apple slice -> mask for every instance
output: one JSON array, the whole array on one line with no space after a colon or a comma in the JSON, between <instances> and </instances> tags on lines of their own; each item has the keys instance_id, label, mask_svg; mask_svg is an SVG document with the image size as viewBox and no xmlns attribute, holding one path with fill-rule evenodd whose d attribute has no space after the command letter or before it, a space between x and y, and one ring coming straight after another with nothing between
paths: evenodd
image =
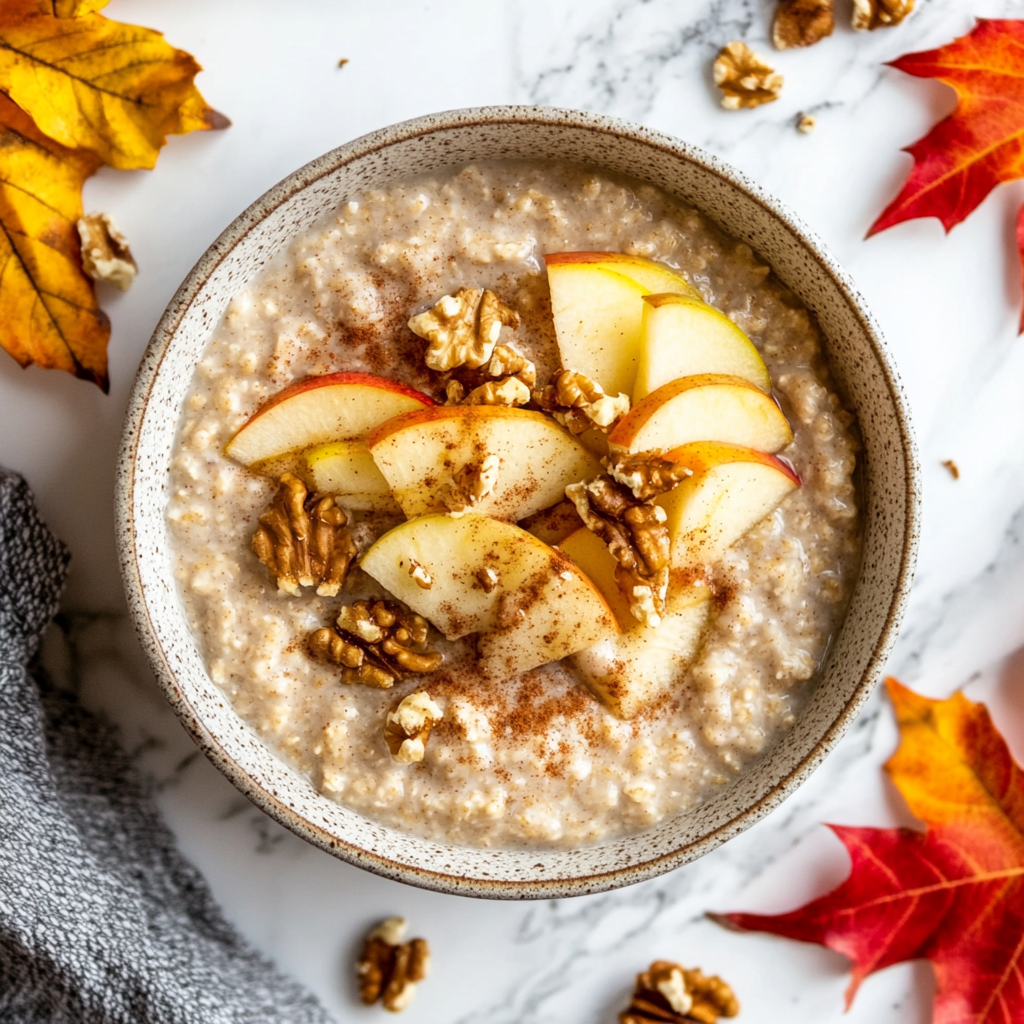
<instances>
[{"instance_id":1,"label":"apple slice","mask_svg":"<svg viewBox=\"0 0 1024 1024\"><path fill-rule=\"evenodd\" d=\"M481 673L491 679L508 678L548 662L563 658L618 632L615 617L597 588L573 562L515 525L474 513L458 517L434 513L406 521L379 538L363 556L360 567L390 592L433 623L450 640L479 631L478 647Z\"/></svg>"},{"instance_id":2,"label":"apple slice","mask_svg":"<svg viewBox=\"0 0 1024 1024\"><path fill-rule=\"evenodd\" d=\"M631 394L636 372L643 306L641 300L648 290L630 278L596 264L557 262L546 256L553 318L562 366L582 373L599 383L609 395Z\"/></svg>"},{"instance_id":3,"label":"apple slice","mask_svg":"<svg viewBox=\"0 0 1024 1024\"><path fill-rule=\"evenodd\" d=\"M771 380L763 359L746 334L721 312L701 300L679 294L654 294L643 297L644 304L637 376L633 392L634 405L664 384L681 377L711 373L729 374L747 380L767 393L771 392Z\"/></svg>"},{"instance_id":4,"label":"apple slice","mask_svg":"<svg viewBox=\"0 0 1024 1024\"><path fill-rule=\"evenodd\" d=\"M663 264L646 258L622 253L594 251L580 251L544 255L545 261L549 268L553 265L577 265L584 264L609 270L631 279L648 291L654 293L675 293L700 299L701 295L682 275Z\"/></svg>"},{"instance_id":5,"label":"apple slice","mask_svg":"<svg viewBox=\"0 0 1024 1024\"><path fill-rule=\"evenodd\" d=\"M665 453L664 458L689 468L694 474L657 500L667 513L667 524L672 541L672 566L674 571L688 570L695 566L714 564L728 548L777 507L789 494L800 486L799 476L787 463L772 455L746 447L698 440Z\"/></svg>"},{"instance_id":6,"label":"apple slice","mask_svg":"<svg viewBox=\"0 0 1024 1024\"><path fill-rule=\"evenodd\" d=\"M315 491L341 496L343 506L356 510L399 512L399 507L392 497L390 488L363 441L340 441L318 446L305 452L304 457L308 474Z\"/></svg>"},{"instance_id":7,"label":"apple slice","mask_svg":"<svg viewBox=\"0 0 1024 1024\"><path fill-rule=\"evenodd\" d=\"M376 425L401 413L434 405L433 399L406 385L375 375L353 372L340 372L306 379L289 386L269 400L250 418L227 444L225 454L246 466L284 454L332 441L360 438Z\"/></svg>"},{"instance_id":8,"label":"apple slice","mask_svg":"<svg viewBox=\"0 0 1024 1024\"><path fill-rule=\"evenodd\" d=\"M602 471L596 457L555 421L536 411L498 406L451 406L417 410L392 419L371 430L366 444L401 508L409 517L446 509L445 492L462 471L481 465L488 456L498 458L497 475L491 490L473 506L474 510L508 520L520 520L563 499L566 485L598 475Z\"/></svg>"},{"instance_id":9,"label":"apple slice","mask_svg":"<svg viewBox=\"0 0 1024 1024\"><path fill-rule=\"evenodd\" d=\"M692 576L686 585L669 593L667 612L657 627L642 626L632 615L615 579L615 561L604 542L588 529L581 528L558 545L593 581L611 606L623 631L573 655L570 662L591 693L617 717L627 720L677 689L702 642L710 611L710 590L705 580Z\"/></svg>"},{"instance_id":10,"label":"apple slice","mask_svg":"<svg viewBox=\"0 0 1024 1024\"><path fill-rule=\"evenodd\" d=\"M662 386L643 399L618 423L609 436L609 447L614 452L666 451L699 440L712 440L741 445L775 453L792 443L793 435L785 416L772 398L750 382L739 377L722 374L701 374L677 379Z\"/></svg>"}]
</instances>

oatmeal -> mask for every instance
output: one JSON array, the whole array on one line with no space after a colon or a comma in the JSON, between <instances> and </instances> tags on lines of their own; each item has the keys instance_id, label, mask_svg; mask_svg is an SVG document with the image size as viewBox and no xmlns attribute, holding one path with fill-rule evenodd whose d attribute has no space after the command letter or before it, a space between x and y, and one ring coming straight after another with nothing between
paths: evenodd
<instances>
[{"instance_id":1,"label":"oatmeal","mask_svg":"<svg viewBox=\"0 0 1024 1024\"><path fill-rule=\"evenodd\" d=\"M179 593L212 678L261 738L329 797L376 820L433 839L477 847L570 846L642 830L711 798L783 737L806 699L857 576L860 536L854 477L857 447L852 418L833 390L815 322L748 247L724 237L691 208L653 188L562 165L499 163L470 166L355 196L296 240L233 298L201 357L184 407L170 470L168 516ZM583 365L561 365L544 255L594 250L643 257L671 267L754 343L793 436L780 453L800 480L775 509L701 570L704 615L691 631L699 653L680 670L671 644L652 653L658 669L678 672L670 689L618 717L580 682L585 659L574 655L507 679L482 677L475 636L450 623L406 645L423 672L408 672L385 648L403 613L359 561L379 538L403 523L410 498L384 485L366 449L326 448L316 484L287 477L295 466L241 465L224 448L258 409L289 385L325 374L376 374L402 385L410 422L436 408L511 410L526 423L555 422L580 452L567 480L604 480L607 493L628 493L632 519L651 531L674 528L672 496L644 490L626 443L610 470L598 463L609 442L628 435L640 405L586 377ZM419 512L466 524L508 508L510 472L482 455L449 480L435 483ZM547 494L538 465L549 458L525 440L521 491L516 515L544 541L559 543L584 523L562 493ZM621 550L608 573L632 573L630 598L649 626L688 612L665 602L665 561L644 563L641 549ZM502 597L496 560L473 570L471 606L495 606L495 621L524 613ZM409 585L427 602L442 585L427 552L402 551ZM550 552L553 578L572 576L571 540L566 555ZM331 459L347 473L345 485L321 486ZM659 467L669 486L685 487L685 473Z\"/></svg>"}]
</instances>

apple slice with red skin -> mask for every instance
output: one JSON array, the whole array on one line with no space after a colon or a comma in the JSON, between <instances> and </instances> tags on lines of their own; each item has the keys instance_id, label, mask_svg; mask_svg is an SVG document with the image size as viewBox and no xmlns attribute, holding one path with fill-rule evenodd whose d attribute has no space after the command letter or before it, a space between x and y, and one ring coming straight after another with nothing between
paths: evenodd
<instances>
[{"instance_id":1,"label":"apple slice with red skin","mask_svg":"<svg viewBox=\"0 0 1024 1024\"><path fill-rule=\"evenodd\" d=\"M563 265L587 265L600 267L629 278L648 291L654 293L676 293L700 299L700 293L678 272L661 263L642 257L622 253L598 251L580 251L546 254L544 258L548 267Z\"/></svg>"},{"instance_id":2,"label":"apple slice with red skin","mask_svg":"<svg viewBox=\"0 0 1024 1024\"><path fill-rule=\"evenodd\" d=\"M290 452L298 451L329 442L364 437L376 425L401 413L436 405L430 397L409 386L375 375L358 372L341 372L297 381L277 394L256 411L228 443L224 452L231 458L247 466Z\"/></svg>"},{"instance_id":3,"label":"apple slice with red skin","mask_svg":"<svg viewBox=\"0 0 1024 1024\"><path fill-rule=\"evenodd\" d=\"M657 627L645 626L633 617L615 578L616 561L603 541L588 529L581 527L557 546L582 569L600 590L614 612L623 632L604 638L591 647L572 656L570 663L585 686L616 717L629 720L659 700L676 692L703 640L710 613L711 590L703 574L691 574L684 579L677 574L669 588L666 613Z\"/></svg>"},{"instance_id":4,"label":"apple slice with red skin","mask_svg":"<svg viewBox=\"0 0 1024 1024\"><path fill-rule=\"evenodd\" d=\"M764 362L756 348L744 332L722 313L702 300L679 294L652 294L643 297L643 312L637 376L633 392L633 403L637 403L659 387L676 379L697 374L720 373L738 376L749 381L767 393L771 392L771 380Z\"/></svg>"},{"instance_id":5,"label":"apple slice with red skin","mask_svg":"<svg viewBox=\"0 0 1024 1024\"><path fill-rule=\"evenodd\" d=\"M596 263L568 263L546 256L552 314L561 363L564 368L582 373L599 384L608 395L631 394L636 373L643 306L641 300L649 291L632 279Z\"/></svg>"},{"instance_id":6,"label":"apple slice with red skin","mask_svg":"<svg viewBox=\"0 0 1024 1024\"><path fill-rule=\"evenodd\" d=\"M677 379L657 389L635 406L615 427L607 439L611 452L667 451L696 440L715 440L775 453L792 443L793 434L785 417L775 401L758 387L739 377L722 374L700 374Z\"/></svg>"},{"instance_id":7,"label":"apple slice with red skin","mask_svg":"<svg viewBox=\"0 0 1024 1024\"><path fill-rule=\"evenodd\" d=\"M361 558L360 567L400 600L433 623L450 640L476 632L480 674L492 681L511 677L548 662L561 659L619 632L615 617L604 598L587 576L567 557L513 524L472 512L458 517L435 513L408 520L380 537Z\"/></svg>"},{"instance_id":8,"label":"apple slice with red skin","mask_svg":"<svg viewBox=\"0 0 1024 1024\"><path fill-rule=\"evenodd\" d=\"M380 424L367 437L367 447L405 514L410 517L436 511L446 511L445 491L464 468L481 464L489 455L498 458L497 477L492 490L472 507L476 511L507 520L520 520L563 499L566 485L601 474L597 458L553 419L535 411L507 406L438 406L407 413Z\"/></svg>"},{"instance_id":9,"label":"apple slice with red skin","mask_svg":"<svg viewBox=\"0 0 1024 1024\"><path fill-rule=\"evenodd\" d=\"M701 565L712 565L737 541L769 514L791 493L802 485L799 476L789 464L773 455L746 447L716 442L700 441L684 445L666 453L661 457L691 470L692 475L656 500L666 511L671 544L673 572L685 572Z\"/></svg>"}]
</instances>

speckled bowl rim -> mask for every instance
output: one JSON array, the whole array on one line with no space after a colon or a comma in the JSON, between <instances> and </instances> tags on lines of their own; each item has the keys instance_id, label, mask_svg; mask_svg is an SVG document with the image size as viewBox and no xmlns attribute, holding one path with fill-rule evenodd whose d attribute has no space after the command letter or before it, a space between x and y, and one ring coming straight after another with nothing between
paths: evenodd
<instances>
[{"instance_id":1,"label":"speckled bowl rim","mask_svg":"<svg viewBox=\"0 0 1024 1024\"><path fill-rule=\"evenodd\" d=\"M388 878L443 893L486 898L521 899L558 898L606 891L646 880L701 857L758 821L797 789L835 747L871 695L894 644L905 611L915 567L920 529L920 467L906 399L882 333L849 275L814 234L791 211L740 172L694 146L663 133L612 117L549 107L495 106L444 111L399 123L353 140L306 164L264 194L229 225L198 261L174 296L158 324L143 357L129 398L119 455L115 501L118 551L131 617L165 696L198 746L241 792L270 816L307 841L340 859ZM668 853L622 867L567 878L506 880L468 877L406 864L359 847L305 819L240 766L190 705L161 646L148 609L137 560L134 520L134 468L137 444L150 395L175 331L211 274L247 233L292 196L348 163L401 142L447 129L505 124L577 127L631 140L689 162L724 181L779 219L799 239L810 258L824 269L857 318L878 363L899 427L899 439L906 465L904 536L899 570L885 622L857 688L816 744L769 791L709 833Z\"/></svg>"}]
</instances>

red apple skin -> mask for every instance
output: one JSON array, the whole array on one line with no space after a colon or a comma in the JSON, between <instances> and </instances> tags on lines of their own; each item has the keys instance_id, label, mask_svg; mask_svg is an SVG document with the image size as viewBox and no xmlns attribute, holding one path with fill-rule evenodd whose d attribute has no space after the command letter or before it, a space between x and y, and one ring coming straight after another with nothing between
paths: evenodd
<instances>
[{"instance_id":1,"label":"red apple skin","mask_svg":"<svg viewBox=\"0 0 1024 1024\"><path fill-rule=\"evenodd\" d=\"M366 439L367 448L371 449L386 437L403 428L421 423L445 419L523 418L530 417L550 422L545 415L537 411L503 406L435 406L431 408L409 411L387 420L371 430Z\"/></svg>"},{"instance_id":2,"label":"red apple skin","mask_svg":"<svg viewBox=\"0 0 1024 1024\"><path fill-rule=\"evenodd\" d=\"M666 460L690 469L693 475L698 475L724 463L747 462L761 463L777 470L789 478L798 487L803 485L798 473L788 462L774 455L748 447L721 442L695 441L664 453L661 457Z\"/></svg>"},{"instance_id":3,"label":"red apple skin","mask_svg":"<svg viewBox=\"0 0 1024 1024\"><path fill-rule=\"evenodd\" d=\"M667 401L688 390L705 386L722 385L731 385L755 392L760 396L764 396L764 392L748 380L737 376L726 374L700 374L676 379L660 387L646 396L623 417L608 436L610 446L628 447L650 416L661 408Z\"/></svg>"},{"instance_id":4,"label":"red apple skin","mask_svg":"<svg viewBox=\"0 0 1024 1024\"><path fill-rule=\"evenodd\" d=\"M340 385L358 385L377 388L400 393L429 407L436 405L435 401L427 395L408 385L377 375L353 371L343 371L330 374L305 378L290 385L266 401L246 422L241 429L247 426L280 403L296 395L315 388Z\"/></svg>"}]
</instances>

